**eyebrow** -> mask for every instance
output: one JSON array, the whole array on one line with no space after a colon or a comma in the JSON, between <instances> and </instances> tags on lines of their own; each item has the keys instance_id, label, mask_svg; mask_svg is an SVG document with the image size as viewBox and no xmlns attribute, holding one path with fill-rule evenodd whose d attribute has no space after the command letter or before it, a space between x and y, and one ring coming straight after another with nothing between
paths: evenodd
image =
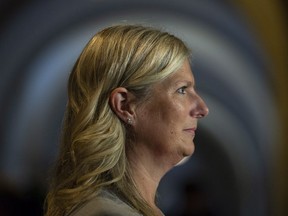
<instances>
[{"instance_id":1,"label":"eyebrow","mask_svg":"<svg viewBox=\"0 0 288 216\"><path fill-rule=\"evenodd\" d=\"M196 83L195 85L195 82L190 81L186 80L179 80L175 82L175 84L182 83L187 83L187 85L194 87L195 87Z\"/></svg>"}]
</instances>

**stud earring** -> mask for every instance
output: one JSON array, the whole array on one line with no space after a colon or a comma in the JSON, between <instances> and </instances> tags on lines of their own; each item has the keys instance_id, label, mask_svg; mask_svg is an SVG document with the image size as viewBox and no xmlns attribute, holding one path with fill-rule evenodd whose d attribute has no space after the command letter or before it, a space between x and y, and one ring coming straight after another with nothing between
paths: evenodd
<instances>
[{"instance_id":1,"label":"stud earring","mask_svg":"<svg viewBox=\"0 0 288 216\"><path fill-rule=\"evenodd\" d=\"M132 124L132 119L131 118L127 118L127 122L128 124Z\"/></svg>"}]
</instances>

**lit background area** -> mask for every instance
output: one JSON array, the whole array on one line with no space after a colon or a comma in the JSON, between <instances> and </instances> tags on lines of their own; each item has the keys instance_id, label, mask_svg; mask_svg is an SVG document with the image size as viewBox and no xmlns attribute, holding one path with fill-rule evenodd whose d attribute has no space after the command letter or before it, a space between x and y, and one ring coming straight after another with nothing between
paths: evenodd
<instances>
[{"instance_id":1,"label":"lit background area","mask_svg":"<svg viewBox=\"0 0 288 216\"><path fill-rule=\"evenodd\" d=\"M191 216L195 215L208 216L261 216L288 215L286 204L288 200L287 185L288 177L287 116L288 71L287 62L287 29L285 1L265 0L260 2L245 0L198 0L137 0L89 0L27 1L5 0L0 2L0 60L1 64L0 99L0 215L42 215L42 206L48 183L49 171L57 154L61 124L66 102L66 86L68 76L76 59L87 42L95 33L106 26L122 23L134 23L154 26L170 32L183 39L192 50L192 70L195 76L197 89L206 102L210 110L209 116L200 121L196 137L196 151L191 158L168 173L161 182L158 193L158 202L166 216Z\"/></svg>"}]
</instances>

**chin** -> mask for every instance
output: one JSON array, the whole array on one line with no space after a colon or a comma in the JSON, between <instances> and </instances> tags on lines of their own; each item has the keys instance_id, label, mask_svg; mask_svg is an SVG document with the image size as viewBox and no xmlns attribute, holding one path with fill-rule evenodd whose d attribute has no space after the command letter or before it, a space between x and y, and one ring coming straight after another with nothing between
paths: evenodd
<instances>
[{"instance_id":1,"label":"chin","mask_svg":"<svg viewBox=\"0 0 288 216\"><path fill-rule=\"evenodd\" d=\"M192 145L191 144L188 148L187 147L183 153L183 157L187 157L192 155L193 154L195 150L195 146L193 142Z\"/></svg>"},{"instance_id":2,"label":"chin","mask_svg":"<svg viewBox=\"0 0 288 216\"><path fill-rule=\"evenodd\" d=\"M187 150L183 152L183 158L176 164L178 165L176 166L181 165L188 161L189 159L193 154L195 150L194 144L193 143L193 148L191 148L191 145L189 149L185 149Z\"/></svg>"}]
</instances>

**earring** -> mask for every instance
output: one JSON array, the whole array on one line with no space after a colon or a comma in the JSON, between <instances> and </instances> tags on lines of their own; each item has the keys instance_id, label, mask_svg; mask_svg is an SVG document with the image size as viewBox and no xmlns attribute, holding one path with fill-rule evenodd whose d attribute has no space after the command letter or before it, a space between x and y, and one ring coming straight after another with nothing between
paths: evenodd
<instances>
[{"instance_id":1,"label":"earring","mask_svg":"<svg viewBox=\"0 0 288 216\"><path fill-rule=\"evenodd\" d=\"M132 119L131 118L127 118L127 122L128 124L132 124Z\"/></svg>"}]
</instances>

